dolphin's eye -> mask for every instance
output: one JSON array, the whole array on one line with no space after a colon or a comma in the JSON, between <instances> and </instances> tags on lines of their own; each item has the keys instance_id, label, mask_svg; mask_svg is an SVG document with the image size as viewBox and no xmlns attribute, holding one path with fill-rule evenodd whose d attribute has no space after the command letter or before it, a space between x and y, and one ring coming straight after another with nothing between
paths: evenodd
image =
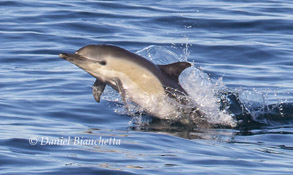
<instances>
[{"instance_id":1,"label":"dolphin's eye","mask_svg":"<svg viewBox=\"0 0 293 175\"><path fill-rule=\"evenodd\" d=\"M104 65L106 65L106 61L99 61L99 64Z\"/></svg>"}]
</instances>

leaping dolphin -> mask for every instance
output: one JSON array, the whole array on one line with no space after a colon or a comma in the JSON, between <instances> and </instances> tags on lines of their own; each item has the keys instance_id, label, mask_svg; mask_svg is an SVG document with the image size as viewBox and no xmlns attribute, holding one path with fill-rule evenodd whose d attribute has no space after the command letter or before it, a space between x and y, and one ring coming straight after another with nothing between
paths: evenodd
<instances>
[{"instance_id":1,"label":"leaping dolphin","mask_svg":"<svg viewBox=\"0 0 293 175\"><path fill-rule=\"evenodd\" d=\"M100 98L104 90L106 85L110 85L114 89L119 92L123 101L126 105L128 100L136 104L147 113L155 117L162 119L174 119L178 114L177 107L174 102L178 102L180 104L185 104L186 102L187 92L183 89L179 83L178 78L183 70L191 66L191 64L187 62L178 62L166 65L157 65L146 59L136 54L116 46L108 45L88 45L78 50L73 54L66 53L62 53L58 56L74 64L87 72L91 75L96 78L96 80L93 86L93 95L96 101L100 103Z\"/></svg>"}]
</instances>

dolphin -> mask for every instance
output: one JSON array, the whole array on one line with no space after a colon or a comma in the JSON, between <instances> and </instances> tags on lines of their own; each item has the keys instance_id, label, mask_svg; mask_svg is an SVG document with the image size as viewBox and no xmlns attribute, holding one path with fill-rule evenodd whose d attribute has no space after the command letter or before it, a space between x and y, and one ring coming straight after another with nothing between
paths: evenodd
<instances>
[{"instance_id":1,"label":"dolphin","mask_svg":"<svg viewBox=\"0 0 293 175\"><path fill-rule=\"evenodd\" d=\"M93 95L96 101L100 103L100 98L107 84L119 92L126 107L129 101L139 106L140 109L152 116L162 119L175 119L181 111L178 110L180 105L184 105L188 103L188 93L183 89L178 80L179 76L183 70L191 66L191 64L187 62L177 62L165 65L157 65L146 59L136 54L119 47L111 45L88 45L77 50L74 54L68 53L62 53L58 55L62 58L74 64L96 78L93 88Z\"/></svg>"}]
</instances>

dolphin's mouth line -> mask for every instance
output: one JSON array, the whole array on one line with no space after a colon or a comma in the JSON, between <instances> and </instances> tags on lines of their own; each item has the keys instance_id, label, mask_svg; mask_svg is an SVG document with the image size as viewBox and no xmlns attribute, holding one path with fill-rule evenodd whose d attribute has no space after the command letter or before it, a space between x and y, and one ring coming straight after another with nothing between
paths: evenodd
<instances>
[{"instance_id":1,"label":"dolphin's mouth line","mask_svg":"<svg viewBox=\"0 0 293 175\"><path fill-rule=\"evenodd\" d=\"M99 61L86 57L83 56L78 54L79 53L72 54L66 53L63 53L59 54L59 57L66 60L69 58L72 58L80 60L84 60L84 61L86 60L100 63L100 64L105 62L103 61Z\"/></svg>"},{"instance_id":2,"label":"dolphin's mouth line","mask_svg":"<svg viewBox=\"0 0 293 175\"><path fill-rule=\"evenodd\" d=\"M76 54L62 53L58 55L60 56L59 57L63 59L68 61L70 60L74 60L78 61L76 60L83 61L89 60L94 61L91 59L89 59L80 55Z\"/></svg>"}]
</instances>

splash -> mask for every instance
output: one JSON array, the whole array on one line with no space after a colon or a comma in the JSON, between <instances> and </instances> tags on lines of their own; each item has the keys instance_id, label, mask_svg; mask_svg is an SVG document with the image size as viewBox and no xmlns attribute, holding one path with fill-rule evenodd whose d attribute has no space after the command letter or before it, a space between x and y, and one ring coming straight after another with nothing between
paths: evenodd
<instances>
[{"instance_id":1,"label":"splash","mask_svg":"<svg viewBox=\"0 0 293 175\"><path fill-rule=\"evenodd\" d=\"M217 95L222 89L226 89L223 83L222 78L215 80L211 79L208 75L201 70L193 66L193 67L187 70L182 74L180 78L180 82L184 89L187 91L193 102L206 116L207 121L212 124L228 126L234 127L236 126L236 122L233 118L228 112L224 110L220 110L221 102Z\"/></svg>"},{"instance_id":2,"label":"splash","mask_svg":"<svg viewBox=\"0 0 293 175\"><path fill-rule=\"evenodd\" d=\"M180 83L190 96L189 101L190 99L191 104L198 108L201 112L205 114L205 118L208 123L219 125L223 125L232 127L236 127L236 122L231 115L226 112L220 110L220 102L217 96L218 92L224 88L226 88L223 83L222 79L215 80L211 79L208 75L194 65L183 72L179 78ZM169 47L155 46L151 46L147 47L142 50L136 53L142 56L157 64L167 64L180 61L187 61L188 55L189 57L188 45L185 45L185 47L177 47L173 46Z\"/></svg>"},{"instance_id":3,"label":"splash","mask_svg":"<svg viewBox=\"0 0 293 175\"><path fill-rule=\"evenodd\" d=\"M189 95L188 99L189 103L187 105L177 104L181 109L190 109L194 106L205 115L204 119L210 124L217 126L235 127L246 119L247 125L251 125L251 121L266 124L272 124L271 120L268 120L267 114L271 115L284 116L284 111L289 111L290 117L292 118L291 106L281 105L288 101L284 100L278 100L278 103L274 105L269 105L268 94L256 89L250 90L244 90L240 88L231 90L224 85L222 78L216 79L211 79L200 67L199 69L194 62L193 66L183 71L179 78L180 83ZM169 47L151 45L137 52L138 54L155 63L156 64L167 64L182 61L187 61L188 55L189 57L188 45L183 45L180 47L173 45ZM119 94L111 88L106 88L103 99L108 101L116 113L120 114L133 116L133 119L129 122L131 126L137 126L148 125L149 119L146 120L143 116L144 112L140 107L128 101L128 110L126 110ZM178 118L182 117L179 110L178 114ZM233 102L237 106L233 106ZM277 96L276 91L274 96Z\"/></svg>"},{"instance_id":4,"label":"splash","mask_svg":"<svg viewBox=\"0 0 293 175\"><path fill-rule=\"evenodd\" d=\"M238 95L241 102L246 108L247 111L250 115L252 120L267 126L292 125L293 121L293 104L287 96L291 95L288 91L284 95L276 90L264 89L243 89L239 88L234 90Z\"/></svg>"}]
</instances>

